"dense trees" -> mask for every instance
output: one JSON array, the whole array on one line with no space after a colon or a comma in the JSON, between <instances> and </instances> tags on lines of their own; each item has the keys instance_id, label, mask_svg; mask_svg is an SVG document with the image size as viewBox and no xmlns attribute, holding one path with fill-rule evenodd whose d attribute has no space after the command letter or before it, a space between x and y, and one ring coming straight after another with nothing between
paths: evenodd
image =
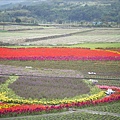
<instances>
[{"instance_id":1,"label":"dense trees","mask_svg":"<svg viewBox=\"0 0 120 120\"><path fill-rule=\"evenodd\" d=\"M104 5L104 3L102 6L102 0L100 4L96 5L86 4L88 3L86 2L90 0L85 0L84 3L80 2L84 0L77 0L73 1L75 2L70 3L71 0L67 0L63 1L61 0L58 2L43 2L39 4L35 5L28 5L30 6L24 5L20 5L16 7L4 10L0 11L0 22L3 21L15 21L17 17L21 19L21 23L23 18L27 18L32 21L36 21L41 22L39 21L56 22L61 23L64 21L68 22L69 21L74 22L74 21L78 22L85 21L94 22L92 21L110 22L115 22L119 24L120 22L120 1L118 0L116 0ZM97 0L93 0L95 1ZM25 20L24 21L25 23Z\"/></svg>"}]
</instances>

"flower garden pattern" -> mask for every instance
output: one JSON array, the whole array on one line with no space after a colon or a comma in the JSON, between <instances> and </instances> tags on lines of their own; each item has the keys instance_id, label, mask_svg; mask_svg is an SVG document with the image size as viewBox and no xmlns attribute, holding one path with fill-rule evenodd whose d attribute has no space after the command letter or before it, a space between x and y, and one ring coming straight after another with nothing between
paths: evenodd
<instances>
[{"instance_id":1,"label":"flower garden pattern","mask_svg":"<svg viewBox=\"0 0 120 120\"><path fill-rule=\"evenodd\" d=\"M58 111L68 110L68 108L75 107L82 107L100 104L102 103L106 103L120 100L120 87L112 86L96 85L97 88L101 89L101 91L88 97L79 98L75 99L60 99L44 101L42 100L36 100L20 99L9 97L6 90L9 90L7 85L6 85L2 87L7 89L2 91L0 91L0 117L10 116L14 116L24 114L35 114ZM119 52L103 50L95 50L79 48L21 48L17 49L9 48L0 48L0 60L67 60L106 60L120 60L120 54ZM108 96L106 96L105 91L110 88L112 89L116 92ZM12 84L14 81L14 79L10 79L12 80L8 81L8 85L10 83Z\"/></svg>"}]
</instances>

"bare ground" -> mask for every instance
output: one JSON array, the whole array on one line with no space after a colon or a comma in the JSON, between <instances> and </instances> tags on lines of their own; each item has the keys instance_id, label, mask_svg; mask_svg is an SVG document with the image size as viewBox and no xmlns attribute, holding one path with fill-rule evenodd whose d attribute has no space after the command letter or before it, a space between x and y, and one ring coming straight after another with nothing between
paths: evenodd
<instances>
[{"instance_id":1,"label":"bare ground","mask_svg":"<svg viewBox=\"0 0 120 120\"><path fill-rule=\"evenodd\" d=\"M60 69L48 69L50 68L46 69L48 68L42 69L44 68L38 69L31 68L31 66L21 67L17 67L9 65L1 65L0 63L0 73L3 77L3 74L6 75L4 74L8 75L6 74L10 75L14 74L18 75L33 76L41 76L56 77L70 77L79 78L83 78L83 76L81 72L76 70L72 70L62 69L64 70Z\"/></svg>"}]
</instances>

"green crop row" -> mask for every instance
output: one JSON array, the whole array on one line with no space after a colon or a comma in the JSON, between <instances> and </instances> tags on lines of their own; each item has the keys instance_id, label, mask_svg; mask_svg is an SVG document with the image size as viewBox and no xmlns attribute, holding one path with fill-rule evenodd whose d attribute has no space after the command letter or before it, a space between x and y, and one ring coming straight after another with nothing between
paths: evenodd
<instances>
[{"instance_id":1,"label":"green crop row","mask_svg":"<svg viewBox=\"0 0 120 120\"><path fill-rule=\"evenodd\" d=\"M58 114L60 113L54 114L49 114L51 115L47 114L49 115L34 116L24 118L10 119L13 120L34 120L32 119L37 120L120 120L120 117L111 116L109 115L105 115L93 114L81 112L70 112L72 113L69 112L67 113L62 113Z\"/></svg>"},{"instance_id":2,"label":"green crop row","mask_svg":"<svg viewBox=\"0 0 120 120\"><path fill-rule=\"evenodd\" d=\"M113 102L99 105L92 107L87 108L87 109L96 111L100 111L107 112L116 113L120 114L120 101L115 101L117 102Z\"/></svg>"}]
</instances>

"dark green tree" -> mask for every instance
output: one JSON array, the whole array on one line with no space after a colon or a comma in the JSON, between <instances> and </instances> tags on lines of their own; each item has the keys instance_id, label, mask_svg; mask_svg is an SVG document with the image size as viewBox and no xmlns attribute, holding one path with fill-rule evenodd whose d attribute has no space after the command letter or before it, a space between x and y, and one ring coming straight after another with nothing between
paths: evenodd
<instances>
[{"instance_id":1,"label":"dark green tree","mask_svg":"<svg viewBox=\"0 0 120 120\"><path fill-rule=\"evenodd\" d=\"M16 18L15 22L18 23L22 22L21 21L21 19L17 18Z\"/></svg>"}]
</instances>

